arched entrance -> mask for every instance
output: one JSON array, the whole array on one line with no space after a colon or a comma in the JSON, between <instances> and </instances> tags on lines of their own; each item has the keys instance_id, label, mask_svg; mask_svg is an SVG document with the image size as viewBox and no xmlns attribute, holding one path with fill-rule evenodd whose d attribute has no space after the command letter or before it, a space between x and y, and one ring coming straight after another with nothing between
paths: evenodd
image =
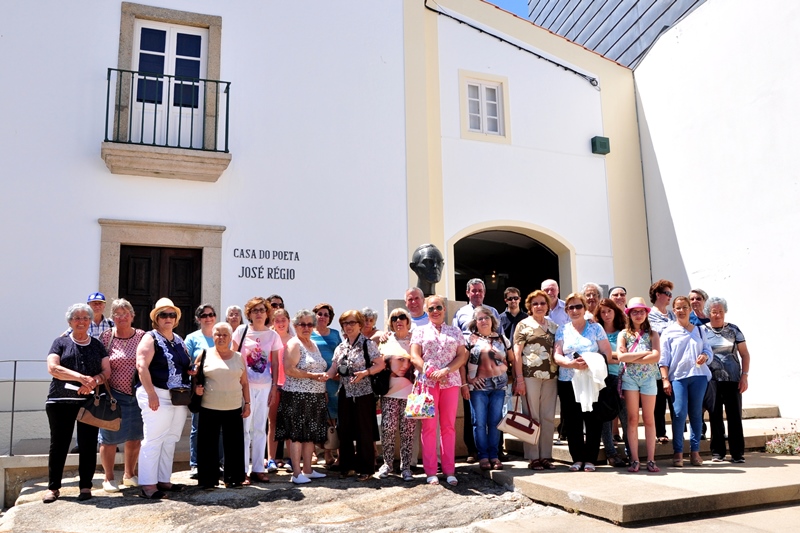
<instances>
[{"instance_id":1,"label":"arched entrance","mask_svg":"<svg viewBox=\"0 0 800 533\"><path fill-rule=\"evenodd\" d=\"M467 280L474 278L480 278L484 280L487 290L485 302L502 312L506 307L503 297L503 291L510 286L520 289L523 300L532 291L540 288L541 282L546 279L556 279L560 285L564 285L560 279L560 273L566 265L559 265L559 254L532 237L515 231L501 230L487 230L471 234L457 241L453 246L454 275L455 281L454 292L458 300L464 300ZM565 280L571 285L571 280Z\"/></svg>"}]
</instances>

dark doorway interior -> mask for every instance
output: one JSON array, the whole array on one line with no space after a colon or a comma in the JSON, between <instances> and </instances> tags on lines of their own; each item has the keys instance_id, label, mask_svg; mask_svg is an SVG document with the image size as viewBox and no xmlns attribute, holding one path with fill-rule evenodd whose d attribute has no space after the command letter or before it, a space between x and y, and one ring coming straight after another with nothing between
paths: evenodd
<instances>
[{"instance_id":1,"label":"dark doorway interior","mask_svg":"<svg viewBox=\"0 0 800 533\"><path fill-rule=\"evenodd\" d=\"M202 249L150 247L121 245L119 288L119 296L130 301L136 313L133 326L147 331L152 329L149 313L158 299L165 296L171 299L175 305L181 309L182 316L176 331L182 338L197 328L193 318L194 309L201 303L202 259Z\"/></svg>"},{"instance_id":2,"label":"dark doorway interior","mask_svg":"<svg viewBox=\"0 0 800 533\"><path fill-rule=\"evenodd\" d=\"M475 277L483 279L487 287L485 302L502 312L506 307L503 297L503 291L510 286L520 288L522 299L521 306L524 311L524 298L534 290L539 289L543 280L552 278L559 282L559 268L557 255L541 243L527 236L515 232L505 231L485 231L465 237L454 245L454 262L456 287L455 292L459 300L466 300L466 282Z\"/></svg>"}]
</instances>

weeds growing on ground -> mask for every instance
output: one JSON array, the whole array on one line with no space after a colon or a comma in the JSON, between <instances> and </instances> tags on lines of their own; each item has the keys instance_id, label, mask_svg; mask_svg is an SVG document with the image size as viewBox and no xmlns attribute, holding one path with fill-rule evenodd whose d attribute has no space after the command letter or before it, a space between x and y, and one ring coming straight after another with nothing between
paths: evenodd
<instances>
[{"instance_id":1,"label":"weeds growing on ground","mask_svg":"<svg viewBox=\"0 0 800 533\"><path fill-rule=\"evenodd\" d=\"M766 443L766 453L789 455L800 455L800 434L797 430L797 423L793 421L790 425L790 431L782 435L778 434L777 428L774 428L776 433L774 437Z\"/></svg>"}]
</instances>

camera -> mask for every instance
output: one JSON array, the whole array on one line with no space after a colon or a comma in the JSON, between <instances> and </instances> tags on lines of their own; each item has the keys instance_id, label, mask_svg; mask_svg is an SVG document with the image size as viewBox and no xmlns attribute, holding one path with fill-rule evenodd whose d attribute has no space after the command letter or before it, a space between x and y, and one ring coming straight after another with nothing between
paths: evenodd
<instances>
[{"instance_id":1,"label":"camera","mask_svg":"<svg viewBox=\"0 0 800 533\"><path fill-rule=\"evenodd\" d=\"M350 369L348 364L346 363L340 363L338 366L338 374L341 376L345 377L349 375L350 375Z\"/></svg>"}]
</instances>

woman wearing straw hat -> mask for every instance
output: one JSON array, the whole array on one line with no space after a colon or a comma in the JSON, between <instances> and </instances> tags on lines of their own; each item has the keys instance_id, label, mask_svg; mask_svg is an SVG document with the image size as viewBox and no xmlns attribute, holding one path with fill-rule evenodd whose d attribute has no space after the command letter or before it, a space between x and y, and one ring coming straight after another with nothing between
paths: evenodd
<instances>
[{"instance_id":1,"label":"woman wearing straw hat","mask_svg":"<svg viewBox=\"0 0 800 533\"><path fill-rule=\"evenodd\" d=\"M176 492L184 489L183 485L170 483L175 446L180 437L188 414L186 405L172 405L170 389L190 388L190 358L182 338L173 332L181 317L181 312L169 298L160 298L149 315L154 329L144 336L137 349L136 365L140 382L136 391L136 397L142 412L144 435L139 457L139 481L141 488L140 496L147 499L160 499L165 497L167 492Z\"/></svg>"}]
</instances>

